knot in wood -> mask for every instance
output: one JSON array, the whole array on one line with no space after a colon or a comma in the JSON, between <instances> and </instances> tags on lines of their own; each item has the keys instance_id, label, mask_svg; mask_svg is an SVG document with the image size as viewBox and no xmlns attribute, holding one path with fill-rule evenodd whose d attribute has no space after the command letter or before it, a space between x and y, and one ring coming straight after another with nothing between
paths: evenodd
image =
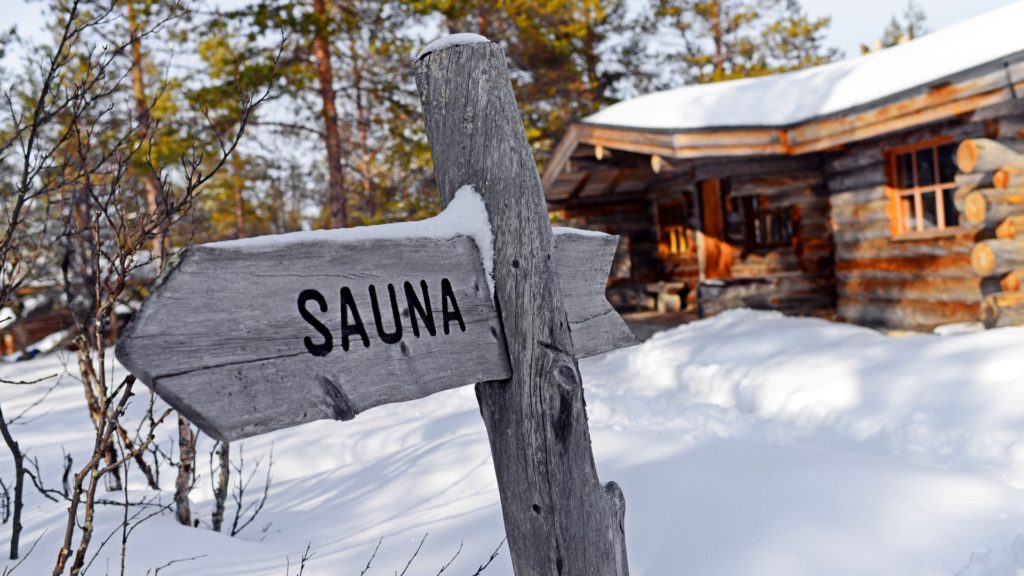
<instances>
[{"instance_id":1,"label":"knot in wood","mask_svg":"<svg viewBox=\"0 0 1024 576\"><path fill-rule=\"evenodd\" d=\"M554 389L553 391L557 401L553 425L556 439L561 444L565 444L571 435L573 426L576 392L578 385L578 378L576 370L570 364L560 364L551 371L549 378Z\"/></svg>"}]
</instances>

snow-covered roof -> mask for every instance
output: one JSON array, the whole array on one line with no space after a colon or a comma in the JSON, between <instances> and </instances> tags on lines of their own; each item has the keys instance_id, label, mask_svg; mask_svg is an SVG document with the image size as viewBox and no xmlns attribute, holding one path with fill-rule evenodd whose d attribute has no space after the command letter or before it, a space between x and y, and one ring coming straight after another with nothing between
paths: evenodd
<instances>
[{"instance_id":1,"label":"snow-covered roof","mask_svg":"<svg viewBox=\"0 0 1024 576\"><path fill-rule=\"evenodd\" d=\"M683 130L705 128L755 127L782 127L842 112L885 99L1024 52L1024 4L1022 0L897 46L865 55L795 72L665 90L620 102L583 119L584 124L647 130Z\"/></svg>"}]
</instances>

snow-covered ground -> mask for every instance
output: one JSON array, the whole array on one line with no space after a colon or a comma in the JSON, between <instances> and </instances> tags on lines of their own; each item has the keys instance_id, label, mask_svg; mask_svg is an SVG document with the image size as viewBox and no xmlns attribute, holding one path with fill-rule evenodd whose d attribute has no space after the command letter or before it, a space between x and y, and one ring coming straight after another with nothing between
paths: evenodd
<instances>
[{"instance_id":1,"label":"snow-covered ground","mask_svg":"<svg viewBox=\"0 0 1024 576\"><path fill-rule=\"evenodd\" d=\"M1024 329L1004 329L962 335L889 337L862 328L765 312L735 311L659 334L645 344L582 362L594 449L601 479L619 481L626 495L628 554L633 575L766 576L920 575L1003 576L1024 572L1024 379ZM469 576L502 540L503 530L486 435L470 387L412 402L373 409L350 422L317 422L244 441L246 461L267 460L273 448L273 478L266 507L253 524L235 539L210 531L209 440L200 443L201 475L193 501L200 528L179 527L169 512L143 523L130 535L126 574L141 574L173 560L195 558L163 569L159 574L285 575L289 561L292 575L307 544L314 555L304 574L359 574L380 538L383 542L368 575L400 572L424 534L430 533L409 573L432 575L463 545L448 574ZM91 431L78 382L69 374L14 432L32 457L38 458L51 484L58 484L62 448L81 463L91 450ZM46 501L29 488L23 550L42 535L35 550L15 574L49 574L63 531L65 505ZM0 378L32 379L75 365L67 352L0 367ZM0 387L4 411L13 415L37 399L48 385ZM119 574L119 537L113 537L89 572ZM123 510L108 506L100 517L94 550L118 522ZM484 575L512 575L506 547ZM164 470L160 498L169 503L174 477ZM0 476L11 477L10 456L0 454ZM153 496L135 478L131 497ZM160 440L170 450L173 429L167 426ZM11 526L3 525L0 536L5 549ZM251 492L260 491L263 476L257 475Z\"/></svg>"}]
</instances>

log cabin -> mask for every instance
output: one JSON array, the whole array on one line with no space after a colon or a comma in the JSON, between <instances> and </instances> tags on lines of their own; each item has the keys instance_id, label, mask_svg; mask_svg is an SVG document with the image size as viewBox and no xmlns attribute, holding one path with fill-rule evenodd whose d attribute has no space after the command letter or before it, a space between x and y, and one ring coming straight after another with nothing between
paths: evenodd
<instances>
[{"instance_id":1,"label":"log cabin","mask_svg":"<svg viewBox=\"0 0 1024 576\"><path fill-rule=\"evenodd\" d=\"M554 220L621 236L608 290L609 299L621 310L672 310L694 306L703 317L736 307L772 309L890 329L931 330L943 324L982 322L989 327L1024 323L1024 51L1024 37L1017 28L1024 19L1024 3L1017 3L891 48L796 72L666 90L619 102L570 125L545 169L542 182Z\"/></svg>"}]
</instances>

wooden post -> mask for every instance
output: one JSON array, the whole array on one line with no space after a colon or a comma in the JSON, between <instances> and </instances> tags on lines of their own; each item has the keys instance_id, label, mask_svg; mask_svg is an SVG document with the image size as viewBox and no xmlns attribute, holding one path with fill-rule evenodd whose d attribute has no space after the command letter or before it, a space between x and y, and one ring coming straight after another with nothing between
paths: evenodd
<instances>
[{"instance_id":1,"label":"wooden post","mask_svg":"<svg viewBox=\"0 0 1024 576\"><path fill-rule=\"evenodd\" d=\"M414 66L441 197L446 206L461 185L473 185L487 206L494 238L494 294L504 329L512 375L508 380L478 384L476 391L491 446L510 551L516 575L626 576L628 572L624 536L624 498L616 483L600 485L593 460L582 386L560 290L552 268L553 239L540 179L523 127L511 85L504 54L498 46L477 35L462 35L454 41L443 41L424 50Z\"/></svg>"}]
</instances>

